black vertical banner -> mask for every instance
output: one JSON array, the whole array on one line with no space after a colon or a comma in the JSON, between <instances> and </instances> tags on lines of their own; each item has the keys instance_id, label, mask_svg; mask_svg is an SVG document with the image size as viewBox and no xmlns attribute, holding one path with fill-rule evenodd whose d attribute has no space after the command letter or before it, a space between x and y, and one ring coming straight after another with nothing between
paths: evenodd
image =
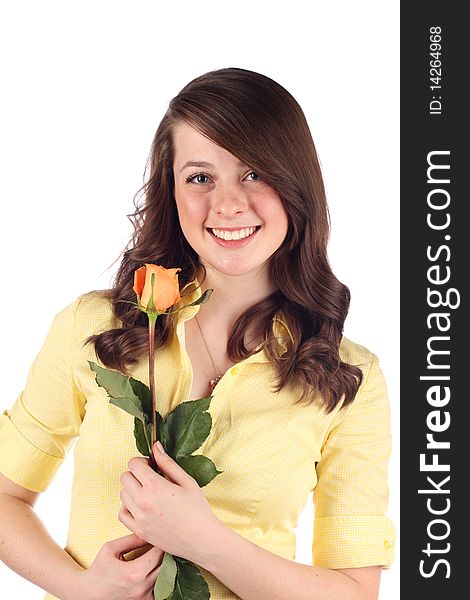
<instances>
[{"instance_id":1,"label":"black vertical banner","mask_svg":"<svg viewBox=\"0 0 470 600\"><path fill-rule=\"evenodd\" d=\"M401 597L406 600L469 598L468 519L470 500L470 434L468 417L470 368L468 341L468 286L470 255L467 245L470 241L469 194L465 180L470 174L468 103L464 90L468 76L469 39L468 20L464 17L460 2L401 2L401 372L401 517L400 530L401 570Z\"/></svg>"}]
</instances>

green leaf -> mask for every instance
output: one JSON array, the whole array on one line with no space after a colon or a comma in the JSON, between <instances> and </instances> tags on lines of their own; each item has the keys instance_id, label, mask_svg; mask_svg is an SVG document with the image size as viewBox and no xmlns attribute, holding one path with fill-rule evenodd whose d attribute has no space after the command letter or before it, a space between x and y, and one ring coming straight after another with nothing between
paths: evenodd
<instances>
[{"instance_id":1,"label":"green leaf","mask_svg":"<svg viewBox=\"0 0 470 600\"><path fill-rule=\"evenodd\" d=\"M178 557L174 557L177 567L177 573L174 590L172 594L168 600L209 600L211 596L209 588L207 583L197 567L192 563Z\"/></svg>"},{"instance_id":2,"label":"green leaf","mask_svg":"<svg viewBox=\"0 0 470 600\"><path fill-rule=\"evenodd\" d=\"M156 420L157 426L157 438L161 443L167 453L168 453L167 446L167 430L166 421L164 421L162 416L157 410L156 414L157 416Z\"/></svg>"},{"instance_id":3,"label":"green leaf","mask_svg":"<svg viewBox=\"0 0 470 600\"><path fill-rule=\"evenodd\" d=\"M212 419L210 413L205 412L209 407L212 396L205 398L181 403L169 414L166 421L167 433L167 441L168 453L176 460L181 457L188 456L200 447L209 434L212 426Z\"/></svg>"},{"instance_id":4,"label":"green leaf","mask_svg":"<svg viewBox=\"0 0 470 600\"><path fill-rule=\"evenodd\" d=\"M163 560L161 564L160 571L154 587L154 596L155 600L167 600L174 590L177 573L177 566L174 558L169 553L165 553Z\"/></svg>"},{"instance_id":5,"label":"green leaf","mask_svg":"<svg viewBox=\"0 0 470 600\"><path fill-rule=\"evenodd\" d=\"M202 455L195 455L191 456L183 457L177 459L177 463L190 475L196 480L200 487L202 487L206 485L219 474L223 473L223 471L218 471L212 461L208 458Z\"/></svg>"},{"instance_id":6,"label":"green leaf","mask_svg":"<svg viewBox=\"0 0 470 600\"><path fill-rule=\"evenodd\" d=\"M152 404L151 393L149 387L140 381L130 377L129 380L132 389L134 393L140 400L142 409L144 413L148 420L148 424L152 422Z\"/></svg>"},{"instance_id":7,"label":"green leaf","mask_svg":"<svg viewBox=\"0 0 470 600\"><path fill-rule=\"evenodd\" d=\"M173 314L191 306L196 306L208 302L209 299L214 289L206 289L198 299L190 303L182 305L175 309L165 314ZM179 302L182 302L184 299L184 294L183 296Z\"/></svg>"},{"instance_id":8,"label":"green leaf","mask_svg":"<svg viewBox=\"0 0 470 600\"><path fill-rule=\"evenodd\" d=\"M119 372L103 368L91 361L88 361L91 369L96 373L96 378L97 384L105 389L110 399L110 403L124 410L133 416L138 418L144 423L145 417L139 397L135 394L130 381L132 378L125 376Z\"/></svg>"},{"instance_id":9,"label":"green leaf","mask_svg":"<svg viewBox=\"0 0 470 600\"><path fill-rule=\"evenodd\" d=\"M174 458L176 459L188 456L199 448L210 433L212 425L212 418L210 414L206 412L202 413L196 413L192 415L191 419L182 424L185 428L182 428L181 434L177 441L174 451ZM173 419L170 424L171 426L173 423Z\"/></svg>"},{"instance_id":10,"label":"green leaf","mask_svg":"<svg viewBox=\"0 0 470 600\"><path fill-rule=\"evenodd\" d=\"M150 455L149 443L151 443L151 435L152 425L146 423L145 425L147 433L147 438L145 437L144 428L144 423L140 420L134 417L134 435L136 443L137 450L144 456L149 457Z\"/></svg>"},{"instance_id":11,"label":"green leaf","mask_svg":"<svg viewBox=\"0 0 470 600\"><path fill-rule=\"evenodd\" d=\"M213 289L208 288L210 289L205 290L199 298L193 302L186 306L195 306L208 302L209 299L213 291Z\"/></svg>"}]
</instances>

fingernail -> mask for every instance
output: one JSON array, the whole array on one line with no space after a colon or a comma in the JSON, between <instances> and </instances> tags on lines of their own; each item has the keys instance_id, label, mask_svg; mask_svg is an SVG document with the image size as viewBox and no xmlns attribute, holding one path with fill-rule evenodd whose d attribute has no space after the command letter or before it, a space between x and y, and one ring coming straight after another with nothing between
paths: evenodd
<instances>
[{"instance_id":1,"label":"fingernail","mask_svg":"<svg viewBox=\"0 0 470 600\"><path fill-rule=\"evenodd\" d=\"M156 443L156 445L157 447L160 452L161 453L165 453L164 449L162 445L158 440Z\"/></svg>"}]
</instances>

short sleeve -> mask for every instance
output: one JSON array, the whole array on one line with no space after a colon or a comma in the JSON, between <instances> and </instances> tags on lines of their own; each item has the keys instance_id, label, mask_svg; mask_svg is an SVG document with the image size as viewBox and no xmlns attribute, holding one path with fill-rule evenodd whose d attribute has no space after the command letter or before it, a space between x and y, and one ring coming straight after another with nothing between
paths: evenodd
<instances>
[{"instance_id":1,"label":"short sleeve","mask_svg":"<svg viewBox=\"0 0 470 600\"><path fill-rule=\"evenodd\" d=\"M36 492L41 492L46 489L63 460L74 438L78 435L84 412L85 399L75 384L71 364L71 353L75 314L79 298L55 316L43 346L33 362L29 371L25 387L10 410L6 410L0 417L0 472L17 484Z\"/></svg>"},{"instance_id":2,"label":"short sleeve","mask_svg":"<svg viewBox=\"0 0 470 600\"><path fill-rule=\"evenodd\" d=\"M312 551L312 564L334 569L374 566L389 567L394 558L395 532L393 523L386 515L388 503L388 464L391 448L390 417L387 389L377 358L373 355L370 367L364 371L364 378L354 402L338 412L322 449L321 458L317 465L318 482L314 492L314 533Z\"/></svg>"}]
</instances>

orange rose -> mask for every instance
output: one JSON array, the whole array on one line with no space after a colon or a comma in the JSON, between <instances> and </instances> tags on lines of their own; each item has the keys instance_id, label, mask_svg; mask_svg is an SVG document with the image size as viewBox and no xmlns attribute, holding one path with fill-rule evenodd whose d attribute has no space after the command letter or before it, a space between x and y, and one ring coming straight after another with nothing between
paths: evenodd
<instances>
[{"instance_id":1,"label":"orange rose","mask_svg":"<svg viewBox=\"0 0 470 600\"><path fill-rule=\"evenodd\" d=\"M156 309L161 312L166 310L180 300L178 278L177 273L182 269L176 268L169 269L153 264L144 264L146 265L136 270L134 274L134 284L133 289L137 295L142 308L147 309L150 302L150 308L152 308L150 301L153 297L153 304ZM152 275L154 275L153 288L152 287Z\"/></svg>"}]
</instances>

